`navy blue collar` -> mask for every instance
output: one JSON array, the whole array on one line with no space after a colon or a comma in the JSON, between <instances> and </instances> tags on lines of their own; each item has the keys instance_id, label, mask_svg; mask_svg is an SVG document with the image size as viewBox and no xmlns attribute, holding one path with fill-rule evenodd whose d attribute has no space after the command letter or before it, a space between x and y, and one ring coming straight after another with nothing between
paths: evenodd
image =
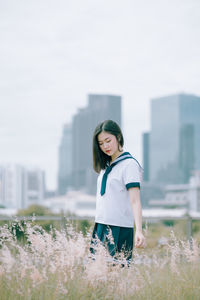
<instances>
[{"instance_id":1,"label":"navy blue collar","mask_svg":"<svg viewBox=\"0 0 200 300\"><path fill-rule=\"evenodd\" d=\"M128 152L124 152L118 156L113 162L109 164L109 162L107 162L106 167L111 166L119 161L120 161L123 159L121 158L128 157L132 158L131 154Z\"/></svg>"},{"instance_id":2,"label":"navy blue collar","mask_svg":"<svg viewBox=\"0 0 200 300\"><path fill-rule=\"evenodd\" d=\"M128 159L133 159L137 161L136 159L132 157L132 156L129 152L125 152L123 153L114 160L110 165L108 163L105 171L105 172L102 179L101 188L101 192L100 190L101 195L105 194L106 188L106 184L108 175L112 170L113 167L121 161ZM138 163L140 167L141 167L139 163Z\"/></svg>"}]
</instances>

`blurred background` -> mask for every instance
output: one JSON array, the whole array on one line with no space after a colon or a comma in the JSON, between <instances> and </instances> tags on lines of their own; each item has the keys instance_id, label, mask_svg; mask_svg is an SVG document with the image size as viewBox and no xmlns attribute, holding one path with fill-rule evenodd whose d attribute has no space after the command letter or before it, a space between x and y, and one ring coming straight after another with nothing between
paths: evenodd
<instances>
[{"instance_id":1,"label":"blurred background","mask_svg":"<svg viewBox=\"0 0 200 300\"><path fill-rule=\"evenodd\" d=\"M27 1L23 0L17 1L0 1L0 199L1 213L12 214L33 204L44 205L54 212L67 211L80 216L94 216L96 184L97 175L92 168L92 134L97 124L106 119L113 119L121 125L125 139L125 149L138 159L144 168L144 175L141 194L143 208L147 210L165 209L186 212L191 211L200 212L200 38L200 2L196 0L175 0L163 1L153 0L111 1L99 0L49 1L45 0Z\"/></svg>"}]
</instances>

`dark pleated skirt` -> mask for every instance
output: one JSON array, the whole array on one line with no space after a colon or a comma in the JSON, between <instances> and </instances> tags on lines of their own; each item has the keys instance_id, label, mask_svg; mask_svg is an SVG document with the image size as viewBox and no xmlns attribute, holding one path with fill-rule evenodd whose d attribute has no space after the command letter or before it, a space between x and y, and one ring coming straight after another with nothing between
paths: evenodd
<instances>
[{"instance_id":1,"label":"dark pleated skirt","mask_svg":"<svg viewBox=\"0 0 200 300\"><path fill-rule=\"evenodd\" d=\"M91 243L90 248L90 252L95 255L95 249L99 239L107 249L109 253L112 257L117 258L119 254L123 253L124 257L129 261L132 257L133 245L133 241L134 231L133 227L123 227L103 224L99 223L95 223L92 235Z\"/></svg>"}]
</instances>

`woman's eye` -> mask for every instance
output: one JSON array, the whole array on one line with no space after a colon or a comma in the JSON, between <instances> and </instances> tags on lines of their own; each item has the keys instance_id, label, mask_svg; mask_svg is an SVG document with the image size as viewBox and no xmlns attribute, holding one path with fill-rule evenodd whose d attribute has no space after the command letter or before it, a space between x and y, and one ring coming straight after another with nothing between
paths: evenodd
<instances>
[{"instance_id":1,"label":"woman's eye","mask_svg":"<svg viewBox=\"0 0 200 300\"><path fill-rule=\"evenodd\" d=\"M111 141L112 140L109 140L105 141L105 143L110 143ZM103 146L103 144L99 143L99 146Z\"/></svg>"}]
</instances>

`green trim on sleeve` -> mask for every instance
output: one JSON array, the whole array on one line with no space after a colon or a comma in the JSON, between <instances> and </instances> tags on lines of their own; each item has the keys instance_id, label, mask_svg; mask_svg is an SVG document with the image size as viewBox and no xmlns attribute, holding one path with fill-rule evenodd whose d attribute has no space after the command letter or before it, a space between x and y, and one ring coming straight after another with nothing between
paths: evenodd
<instances>
[{"instance_id":1,"label":"green trim on sleeve","mask_svg":"<svg viewBox=\"0 0 200 300\"><path fill-rule=\"evenodd\" d=\"M132 187L136 187L140 188L140 183L138 182L133 182L126 184L126 186L127 190Z\"/></svg>"}]
</instances>

